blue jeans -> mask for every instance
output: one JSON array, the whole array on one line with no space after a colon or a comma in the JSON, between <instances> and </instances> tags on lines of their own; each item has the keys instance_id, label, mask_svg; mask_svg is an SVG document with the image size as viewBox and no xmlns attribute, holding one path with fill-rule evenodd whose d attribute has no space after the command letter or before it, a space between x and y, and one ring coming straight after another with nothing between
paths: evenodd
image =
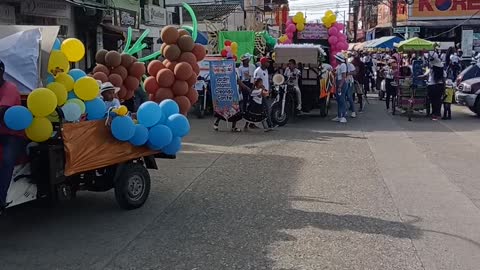
<instances>
[{"instance_id":1,"label":"blue jeans","mask_svg":"<svg viewBox=\"0 0 480 270\"><path fill-rule=\"evenodd\" d=\"M353 83L347 83L347 92L345 97L348 104L349 104L349 108L348 108L351 112L355 112L355 107L353 99L354 86Z\"/></svg>"},{"instance_id":2,"label":"blue jeans","mask_svg":"<svg viewBox=\"0 0 480 270\"><path fill-rule=\"evenodd\" d=\"M339 91L337 90L335 95L337 103L337 117L340 118L345 117L346 113L346 111L345 96L347 91L347 87L346 83L344 83L341 90L341 95L339 95ZM339 85L340 81L337 81L337 85Z\"/></svg>"},{"instance_id":3,"label":"blue jeans","mask_svg":"<svg viewBox=\"0 0 480 270\"><path fill-rule=\"evenodd\" d=\"M2 157L0 167L0 206L6 205L6 199L12 176L15 165L16 162L21 155L25 153L26 140L22 137L7 135L0 135L0 144L2 147Z\"/></svg>"}]
</instances>

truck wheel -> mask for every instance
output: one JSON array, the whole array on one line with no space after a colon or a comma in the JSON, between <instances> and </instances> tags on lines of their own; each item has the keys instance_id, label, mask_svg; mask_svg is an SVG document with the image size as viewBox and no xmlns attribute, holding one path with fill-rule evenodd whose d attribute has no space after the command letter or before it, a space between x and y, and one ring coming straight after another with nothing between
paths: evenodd
<instances>
[{"instance_id":1,"label":"truck wheel","mask_svg":"<svg viewBox=\"0 0 480 270\"><path fill-rule=\"evenodd\" d=\"M151 182L149 173L147 169L142 165L137 163L130 163L125 166L115 184L115 195L117 202L121 208L128 210L136 209L141 207L146 201L149 195Z\"/></svg>"}]
</instances>

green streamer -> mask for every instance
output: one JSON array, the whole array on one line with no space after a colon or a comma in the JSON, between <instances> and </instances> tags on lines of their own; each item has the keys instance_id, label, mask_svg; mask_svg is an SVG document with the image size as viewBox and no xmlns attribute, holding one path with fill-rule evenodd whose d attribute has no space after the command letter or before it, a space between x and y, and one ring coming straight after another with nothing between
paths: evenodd
<instances>
[{"instance_id":1,"label":"green streamer","mask_svg":"<svg viewBox=\"0 0 480 270\"><path fill-rule=\"evenodd\" d=\"M148 45L144 43L142 44L141 45L141 46L133 48L129 51L130 54L134 54L144 49L148 46Z\"/></svg>"},{"instance_id":2,"label":"green streamer","mask_svg":"<svg viewBox=\"0 0 480 270\"><path fill-rule=\"evenodd\" d=\"M130 27L128 27L127 35L127 39L126 44L124 48L123 53L126 53L128 51L131 44L132 36L132 28Z\"/></svg>"},{"instance_id":3,"label":"green streamer","mask_svg":"<svg viewBox=\"0 0 480 270\"><path fill-rule=\"evenodd\" d=\"M159 51L156 52L151 54L147 56L143 57L137 60L140 62L145 62L152 59L159 57L161 54L161 52Z\"/></svg>"},{"instance_id":4,"label":"green streamer","mask_svg":"<svg viewBox=\"0 0 480 270\"><path fill-rule=\"evenodd\" d=\"M198 25L197 20L195 13L191 7L191 6L186 3L182 3L183 8L185 8L188 12L192 20L193 27L192 32L192 37L194 41L195 42L197 38Z\"/></svg>"},{"instance_id":5,"label":"green streamer","mask_svg":"<svg viewBox=\"0 0 480 270\"><path fill-rule=\"evenodd\" d=\"M150 30L148 29L147 28L137 40L134 44L131 49L126 52L126 53L131 55L132 54L134 53L131 53L132 50L141 46L142 46L143 39L149 34Z\"/></svg>"}]
</instances>

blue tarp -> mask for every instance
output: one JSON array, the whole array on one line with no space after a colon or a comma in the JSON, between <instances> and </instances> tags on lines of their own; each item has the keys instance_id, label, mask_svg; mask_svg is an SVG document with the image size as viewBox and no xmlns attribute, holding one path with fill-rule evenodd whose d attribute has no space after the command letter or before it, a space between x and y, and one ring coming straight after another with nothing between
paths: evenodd
<instances>
[{"instance_id":1,"label":"blue tarp","mask_svg":"<svg viewBox=\"0 0 480 270\"><path fill-rule=\"evenodd\" d=\"M369 41L368 42L365 46L365 48L387 49L393 49L394 47L394 43L398 43L402 41L403 41L403 39L399 37L395 36L386 36L380 38Z\"/></svg>"}]
</instances>

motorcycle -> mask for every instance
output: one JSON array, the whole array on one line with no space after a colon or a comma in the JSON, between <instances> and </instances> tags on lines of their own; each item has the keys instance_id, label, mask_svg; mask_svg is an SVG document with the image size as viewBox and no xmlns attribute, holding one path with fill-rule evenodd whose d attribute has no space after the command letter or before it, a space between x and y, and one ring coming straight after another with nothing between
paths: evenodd
<instances>
[{"instance_id":1,"label":"motorcycle","mask_svg":"<svg viewBox=\"0 0 480 270\"><path fill-rule=\"evenodd\" d=\"M279 126L283 126L287 124L288 120L295 117L296 100L296 96L294 86L294 78L290 77L285 80L284 76L280 74L275 74L273 78L274 87L271 95L273 99L273 102L270 109L271 117L273 123Z\"/></svg>"}]
</instances>

